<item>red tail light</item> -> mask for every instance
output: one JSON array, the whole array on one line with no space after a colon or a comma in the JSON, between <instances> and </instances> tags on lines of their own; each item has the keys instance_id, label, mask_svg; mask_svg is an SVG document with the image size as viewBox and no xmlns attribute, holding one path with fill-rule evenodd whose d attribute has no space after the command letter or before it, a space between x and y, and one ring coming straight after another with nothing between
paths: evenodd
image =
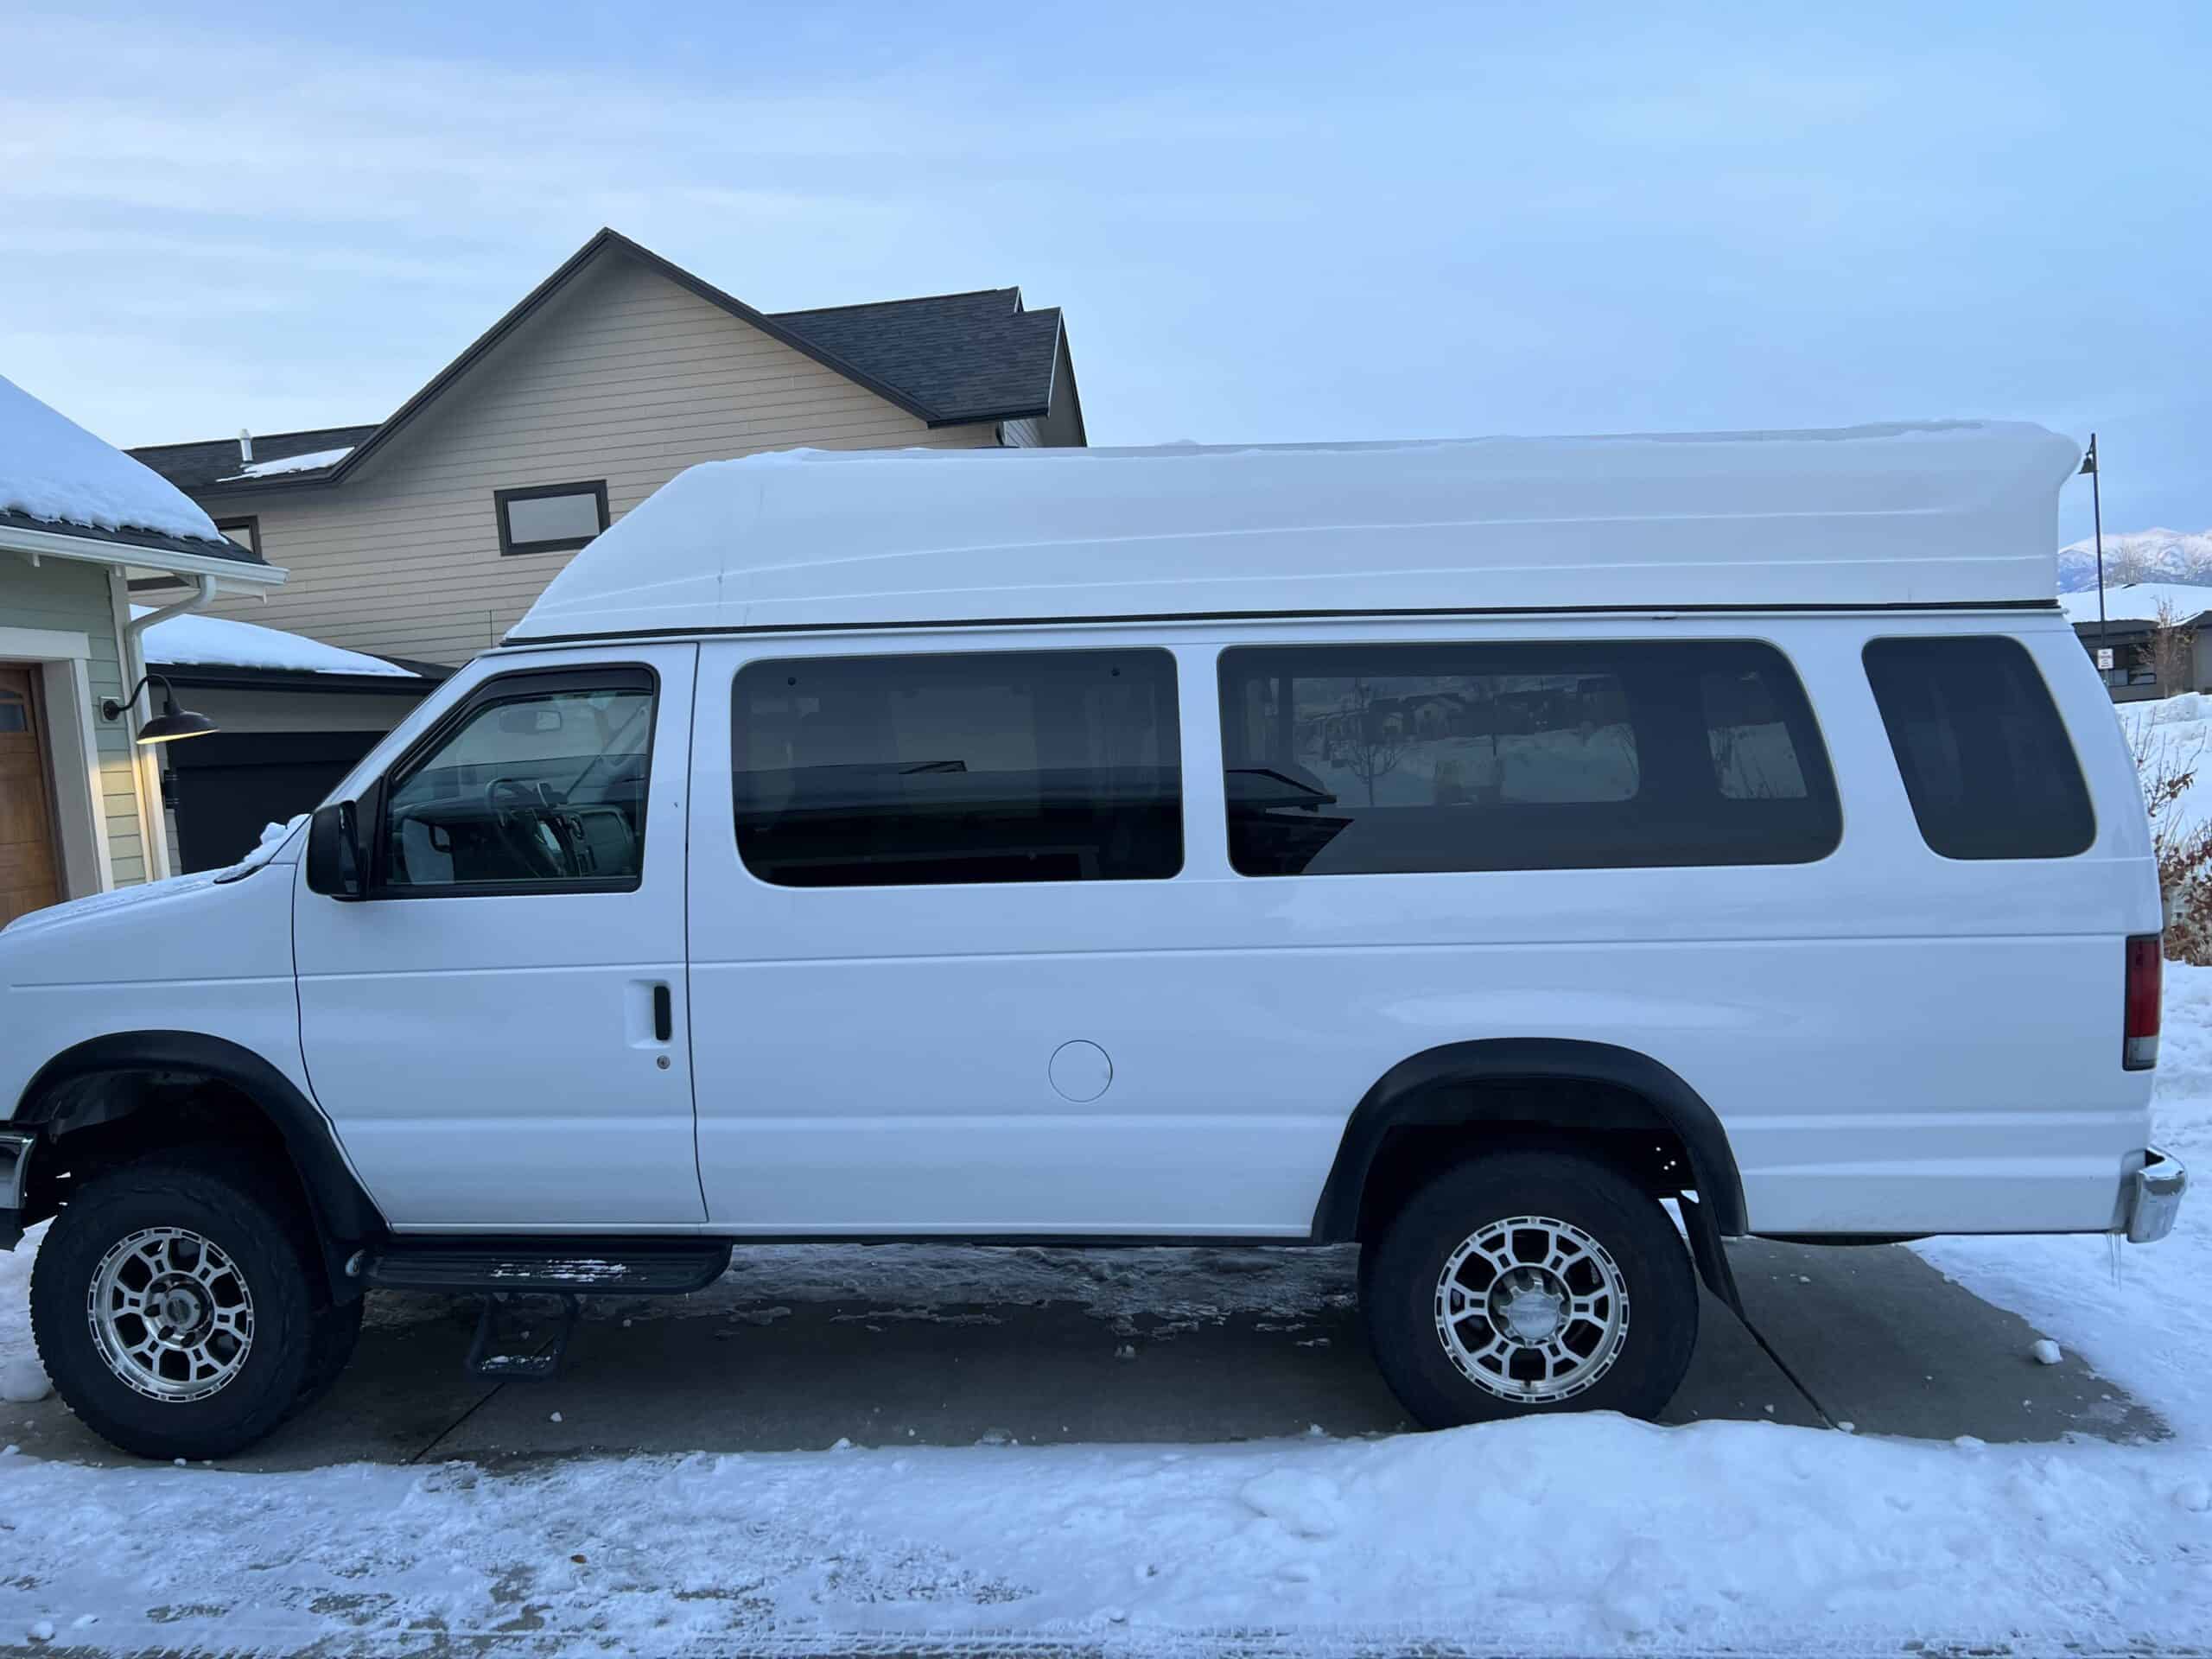
<instances>
[{"instance_id":1,"label":"red tail light","mask_svg":"<svg viewBox=\"0 0 2212 1659\"><path fill-rule=\"evenodd\" d=\"M2123 1064L2126 1070L2149 1070L2156 1065L2158 1053L2162 995L2162 955L2159 934L2128 937L2125 945L2124 1040Z\"/></svg>"}]
</instances>

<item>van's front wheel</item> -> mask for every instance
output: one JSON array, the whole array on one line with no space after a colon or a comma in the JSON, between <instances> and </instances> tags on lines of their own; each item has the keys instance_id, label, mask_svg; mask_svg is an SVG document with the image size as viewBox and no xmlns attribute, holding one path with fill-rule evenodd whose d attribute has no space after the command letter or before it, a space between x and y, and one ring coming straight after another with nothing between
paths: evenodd
<instances>
[{"instance_id":1,"label":"van's front wheel","mask_svg":"<svg viewBox=\"0 0 2212 1659\"><path fill-rule=\"evenodd\" d=\"M1607 1164L1570 1153L1529 1150L1478 1159L1452 1168L1421 1191L1370 1245L1362 1277L1363 1308L1377 1365L1408 1411L1430 1428L1565 1409L1611 1409L1648 1418L1663 1409L1686 1373L1697 1334L1698 1293L1686 1250L1662 1207Z\"/></svg>"},{"instance_id":2,"label":"van's front wheel","mask_svg":"<svg viewBox=\"0 0 2212 1659\"><path fill-rule=\"evenodd\" d=\"M92 1179L60 1209L37 1254L30 1290L31 1329L43 1363L60 1397L91 1429L121 1449L146 1457L213 1459L240 1451L275 1428L311 1385L321 1301L302 1222L280 1200L216 1164L186 1154L124 1166Z\"/></svg>"}]
</instances>

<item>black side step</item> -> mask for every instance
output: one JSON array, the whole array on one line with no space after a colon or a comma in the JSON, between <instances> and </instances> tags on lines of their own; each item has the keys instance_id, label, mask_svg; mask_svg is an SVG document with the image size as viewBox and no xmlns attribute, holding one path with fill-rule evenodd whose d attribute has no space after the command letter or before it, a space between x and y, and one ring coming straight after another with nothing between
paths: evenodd
<instances>
[{"instance_id":1,"label":"black side step","mask_svg":"<svg viewBox=\"0 0 2212 1659\"><path fill-rule=\"evenodd\" d=\"M598 1251L580 1242L474 1247L448 1243L417 1247L400 1243L364 1253L348 1265L350 1273L368 1287L435 1292L539 1293L572 1297L581 1294L682 1294L701 1290L718 1279L729 1265L730 1246L684 1241L663 1246L627 1243L617 1249Z\"/></svg>"}]
</instances>

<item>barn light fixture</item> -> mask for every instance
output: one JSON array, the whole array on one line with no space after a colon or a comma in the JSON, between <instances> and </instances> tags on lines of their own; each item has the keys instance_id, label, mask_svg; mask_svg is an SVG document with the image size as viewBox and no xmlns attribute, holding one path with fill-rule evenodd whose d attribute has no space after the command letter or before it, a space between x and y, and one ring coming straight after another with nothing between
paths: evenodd
<instances>
[{"instance_id":1,"label":"barn light fixture","mask_svg":"<svg viewBox=\"0 0 2212 1659\"><path fill-rule=\"evenodd\" d=\"M150 682L159 681L163 688L162 713L143 724L136 740L139 745L148 746L213 734L219 729L214 721L202 714L180 709L167 677L149 672L124 699L104 699L101 705L102 719L111 721L120 719L124 711Z\"/></svg>"}]
</instances>

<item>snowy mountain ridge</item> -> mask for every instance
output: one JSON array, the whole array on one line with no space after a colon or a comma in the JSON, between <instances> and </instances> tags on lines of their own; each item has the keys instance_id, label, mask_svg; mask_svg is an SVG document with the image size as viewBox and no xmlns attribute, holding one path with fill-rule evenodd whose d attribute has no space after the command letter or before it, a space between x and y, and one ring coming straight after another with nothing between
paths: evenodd
<instances>
[{"instance_id":1,"label":"snowy mountain ridge","mask_svg":"<svg viewBox=\"0 0 2212 1659\"><path fill-rule=\"evenodd\" d=\"M2143 531L2107 534L2104 539L2105 578L2107 588L2145 581L2193 586L2212 586L2212 531L2186 532L2155 528ZM2059 593L2094 591L2097 586L2095 548L2093 537L2063 546L2058 553Z\"/></svg>"}]
</instances>

